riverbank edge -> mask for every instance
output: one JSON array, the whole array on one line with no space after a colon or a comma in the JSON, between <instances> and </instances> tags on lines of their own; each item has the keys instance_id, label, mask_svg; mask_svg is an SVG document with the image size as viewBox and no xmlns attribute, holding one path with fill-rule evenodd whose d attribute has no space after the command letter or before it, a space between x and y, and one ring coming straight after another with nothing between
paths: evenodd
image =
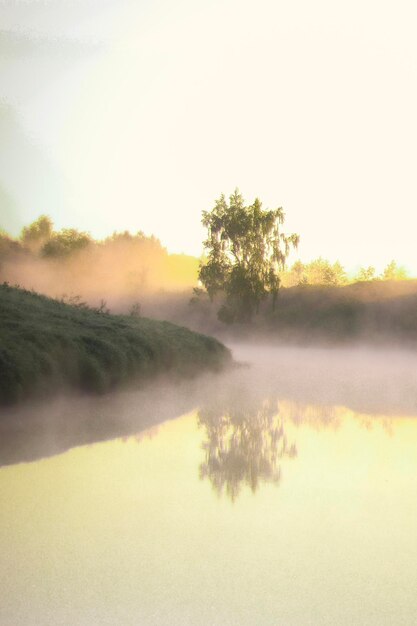
<instances>
[{"instance_id":1,"label":"riverbank edge","mask_svg":"<svg viewBox=\"0 0 417 626\"><path fill-rule=\"evenodd\" d=\"M0 405L13 405L28 399L51 396L64 389L98 394L102 394L134 382L140 384L165 373L175 377L191 377L205 370L220 370L232 363L231 351L218 340L175 324L146 318L122 315L112 315L104 310L91 308L84 304L73 305L4 283L0 287Z\"/></svg>"}]
</instances>

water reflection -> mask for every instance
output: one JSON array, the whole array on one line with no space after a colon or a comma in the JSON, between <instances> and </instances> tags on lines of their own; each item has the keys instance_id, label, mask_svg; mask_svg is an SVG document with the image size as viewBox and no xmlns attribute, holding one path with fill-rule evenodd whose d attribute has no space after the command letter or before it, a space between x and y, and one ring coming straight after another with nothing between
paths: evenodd
<instances>
[{"instance_id":1,"label":"water reflection","mask_svg":"<svg viewBox=\"0 0 417 626\"><path fill-rule=\"evenodd\" d=\"M340 427L343 410L352 409L365 428L373 426L375 414L393 418L400 415L417 415L417 354L397 351L334 350L252 346L233 349L236 360L249 363L251 367L230 369L221 375L213 374L174 383L161 380L143 388L126 390L103 397L61 397L47 402L0 410L0 466L30 461L60 453L74 447L114 438L135 435L164 422L197 410L202 433L205 437L204 456L200 470L202 478L210 480L218 493L226 491L235 497L244 484L255 492L260 482L280 482L280 460L296 453L291 438L296 438L301 449L297 433L286 439L284 431L307 424L315 430L334 430ZM277 397L280 402L278 415Z\"/></svg>"},{"instance_id":2,"label":"water reflection","mask_svg":"<svg viewBox=\"0 0 417 626\"><path fill-rule=\"evenodd\" d=\"M315 418L323 414L321 407L281 400L278 407L274 394L264 396L270 401L251 404L242 392L238 410L219 393L198 419L194 411L149 430L137 441L136 435L82 447L34 463L3 467L0 471L0 548L2 556L2 598L0 623L15 626L70 624L122 624L126 626L180 626L225 624L229 626L326 625L407 626L414 623L417 610L415 587L417 496L417 420L412 417L386 418L396 432L392 438L378 416L369 431L361 415L338 406L315 428ZM223 485L224 496L218 499L208 477L201 483L197 470L210 453L225 472L215 476ZM262 481L277 474L282 463L283 488L276 489ZM300 453L295 460L280 459L280 451L290 449L294 440ZM236 503L226 496L228 481L241 489ZM227 467L226 458L241 458L241 473ZM257 473L257 497L251 497L250 480ZM201 451L203 441L213 447Z\"/></svg>"},{"instance_id":3,"label":"water reflection","mask_svg":"<svg viewBox=\"0 0 417 626\"><path fill-rule=\"evenodd\" d=\"M214 408L203 409L198 412L198 423L205 431L205 440L202 445L205 457L199 468L200 478L209 480L216 492L220 495L225 492L232 501L236 500L243 486L248 486L254 494L262 482L279 484L281 477L281 469L280 460L284 458L294 458L298 452L294 443L288 443L283 423L276 400L267 399L259 407L246 405L240 409L234 405L228 409Z\"/></svg>"}]
</instances>

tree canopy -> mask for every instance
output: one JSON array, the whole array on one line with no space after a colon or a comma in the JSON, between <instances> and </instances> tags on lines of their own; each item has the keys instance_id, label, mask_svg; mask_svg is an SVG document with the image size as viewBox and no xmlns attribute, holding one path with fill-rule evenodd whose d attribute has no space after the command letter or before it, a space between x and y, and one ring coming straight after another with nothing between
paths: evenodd
<instances>
[{"instance_id":1,"label":"tree canopy","mask_svg":"<svg viewBox=\"0 0 417 626\"><path fill-rule=\"evenodd\" d=\"M260 304L270 293L274 309L280 284L279 272L283 269L291 247L297 247L300 237L294 233L288 236L281 232L281 226L284 222L285 216L282 208L268 210L262 208L262 204L257 197L251 205L246 205L242 196L236 188L228 202L222 194L211 211L204 211L202 222L207 229L207 238L204 242L207 258L200 266L199 277L211 300L220 292L226 298L219 311L219 318L224 322L249 321L255 312L258 312Z\"/></svg>"},{"instance_id":2,"label":"tree canopy","mask_svg":"<svg viewBox=\"0 0 417 626\"><path fill-rule=\"evenodd\" d=\"M47 243L52 236L53 232L53 222L47 215L41 215L39 218L28 226L24 227L21 234L21 240L23 245L32 251L37 252Z\"/></svg>"},{"instance_id":3,"label":"tree canopy","mask_svg":"<svg viewBox=\"0 0 417 626\"><path fill-rule=\"evenodd\" d=\"M386 267L382 275L382 280L407 280L407 273L404 267L399 267L396 262L397 261L392 260Z\"/></svg>"},{"instance_id":4,"label":"tree canopy","mask_svg":"<svg viewBox=\"0 0 417 626\"><path fill-rule=\"evenodd\" d=\"M288 287L299 285L321 285L334 286L347 284L348 280L346 272L341 264L337 260L334 264L320 257L306 264L298 260L293 265L290 269L281 275L282 285Z\"/></svg>"},{"instance_id":5,"label":"tree canopy","mask_svg":"<svg viewBox=\"0 0 417 626\"><path fill-rule=\"evenodd\" d=\"M78 250L81 250L89 245L91 241L91 237L88 233L82 232L72 228L67 228L53 234L46 244L43 246L42 251L43 256L48 257L59 257L68 255Z\"/></svg>"}]
</instances>

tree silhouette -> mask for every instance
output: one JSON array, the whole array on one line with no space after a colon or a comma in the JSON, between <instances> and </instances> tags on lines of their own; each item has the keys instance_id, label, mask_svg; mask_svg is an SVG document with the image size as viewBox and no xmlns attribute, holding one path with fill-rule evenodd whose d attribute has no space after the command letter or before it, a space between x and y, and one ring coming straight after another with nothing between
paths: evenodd
<instances>
[{"instance_id":1,"label":"tree silhouette","mask_svg":"<svg viewBox=\"0 0 417 626\"><path fill-rule=\"evenodd\" d=\"M204 244L207 254L207 261L200 266L199 277L211 300L219 292L225 295L225 301L218 314L220 319L228 324L234 321L250 321L254 312L258 312L261 301L271 294L274 309L280 284L279 271L283 269L291 247L297 247L299 238L296 234L286 236L279 230L285 219L283 209L264 210L259 199L255 199L253 204L245 205L242 195L236 189L227 203L224 194L217 201L212 211L204 211L202 222L209 232Z\"/></svg>"}]
</instances>

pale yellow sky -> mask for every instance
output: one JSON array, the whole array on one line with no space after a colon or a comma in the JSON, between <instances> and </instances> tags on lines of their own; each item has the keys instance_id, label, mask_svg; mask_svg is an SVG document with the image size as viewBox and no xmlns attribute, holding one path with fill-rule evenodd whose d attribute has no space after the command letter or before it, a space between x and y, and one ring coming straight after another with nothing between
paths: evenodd
<instances>
[{"instance_id":1,"label":"pale yellow sky","mask_svg":"<svg viewBox=\"0 0 417 626\"><path fill-rule=\"evenodd\" d=\"M52 2L6 3L0 10L1 23L9 35L5 45L0 38L2 99L8 106L8 136L0 152L0 183L11 199L7 219L0 220L7 227L14 210L14 228L44 212L51 214L58 226L74 225L101 237L118 228L155 233L170 250L200 254L203 233L200 223L201 211L211 207L215 198L238 187L249 201L258 195L268 207L283 206L287 216L286 228L301 234L300 256L304 261L321 255L353 269L357 264L374 264L380 269L394 257L417 275L416 230L417 191L415 182L417 134L417 41L415 31L417 12L412 2L351 1L191 0L72 2L57 0ZM10 51L11 35L29 33L32 47Z\"/></svg>"}]
</instances>

